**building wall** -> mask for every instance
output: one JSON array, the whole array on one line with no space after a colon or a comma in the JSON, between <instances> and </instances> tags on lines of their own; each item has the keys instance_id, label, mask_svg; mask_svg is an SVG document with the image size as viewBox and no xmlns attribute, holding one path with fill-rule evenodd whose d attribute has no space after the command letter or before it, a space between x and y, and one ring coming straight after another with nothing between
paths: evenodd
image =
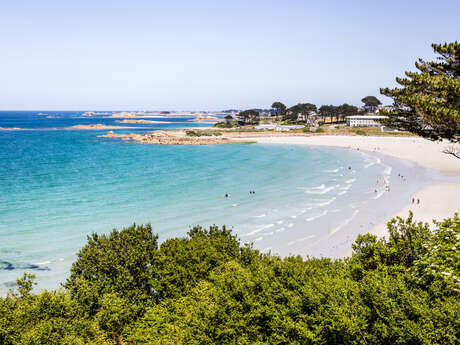
<instances>
[{"instance_id":1,"label":"building wall","mask_svg":"<svg viewBox=\"0 0 460 345\"><path fill-rule=\"evenodd\" d=\"M347 118L347 126L352 127L379 127L383 125L371 118L367 119L361 119L351 118Z\"/></svg>"}]
</instances>

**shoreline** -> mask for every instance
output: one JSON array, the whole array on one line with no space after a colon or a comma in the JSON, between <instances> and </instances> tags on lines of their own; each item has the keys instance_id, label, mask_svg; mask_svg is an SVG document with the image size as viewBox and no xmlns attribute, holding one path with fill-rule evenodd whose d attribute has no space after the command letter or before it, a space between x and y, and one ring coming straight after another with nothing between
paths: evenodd
<instances>
[{"instance_id":1,"label":"shoreline","mask_svg":"<svg viewBox=\"0 0 460 345\"><path fill-rule=\"evenodd\" d=\"M421 176L420 187L412 193L406 204L396 212L392 212L389 218L374 225L370 231L366 231L381 237L388 235L386 225L389 220L398 216L406 219L411 209L414 213L414 221L428 222L431 227L433 219L439 221L453 216L455 212L460 212L460 160L441 151L450 144L445 142L437 143L422 138L400 137L341 136L328 136L295 136L291 137L287 136L253 137L241 138L241 140L252 140L258 143L282 145L294 145L332 147L353 150L362 151L368 154L374 154L386 156L395 159L412 163L422 169L428 169L439 174L439 178L431 179ZM350 256L352 250L350 246L347 251L336 256L338 257ZM420 204L410 202L413 197L420 200ZM342 238L348 234L341 234Z\"/></svg>"},{"instance_id":2,"label":"shoreline","mask_svg":"<svg viewBox=\"0 0 460 345\"><path fill-rule=\"evenodd\" d=\"M446 142L434 142L418 137L357 136L335 135L315 135L313 136L257 136L237 137L231 138L236 141L241 140L252 140L258 143L298 145L335 147L381 153L395 158L409 160L423 167L440 171L444 174L454 176L460 177L460 160L442 152L445 149L450 145Z\"/></svg>"},{"instance_id":3,"label":"shoreline","mask_svg":"<svg viewBox=\"0 0 460 345\"><path fill-rule=\"evenodd\" d=\"M418 222L428 223L431 225L433 220L440 221L446 218L452 217L455 213L459 213L459 201L460 183L450 182L443 182L439 183L435 183L424 187L412 195L415 200L420 199L420 204L410 202L394 215L391 217L396 217L407 218L409 211L412 211L414 215L414 219ZM386 222L381 222L373 228L372 233L380 237L381 237L387 234ZM434 199L435 199L440 195L442 195L442 202L429 202Z\"/></svg>"}]
</instances>

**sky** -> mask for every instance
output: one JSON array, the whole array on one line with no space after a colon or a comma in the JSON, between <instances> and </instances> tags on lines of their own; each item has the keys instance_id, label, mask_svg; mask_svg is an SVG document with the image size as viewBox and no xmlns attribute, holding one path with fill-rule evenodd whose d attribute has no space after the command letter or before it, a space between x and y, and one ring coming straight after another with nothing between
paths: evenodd
<instances>
[{"instance_id":1,"label":"sky","mask_svg":"<svg viewBox=\"0 0 460 345\"><path fill-rule=\"evenodd\" d=\"M377 95L385 105L392 101L379 95L379 87L395 87L395 78L408 70L415 70L414 63L418 58L433 59L431 44L460 40L460 1L391 0L381 1L299 1L293 0L169 1L114 1L94 0L90 1L0 0L0 110L211 110L257 108L268 108L276 100L290 106L297 103L332 104L346 103L360 105L363 96Z\"/></svg>"}]
</instances>

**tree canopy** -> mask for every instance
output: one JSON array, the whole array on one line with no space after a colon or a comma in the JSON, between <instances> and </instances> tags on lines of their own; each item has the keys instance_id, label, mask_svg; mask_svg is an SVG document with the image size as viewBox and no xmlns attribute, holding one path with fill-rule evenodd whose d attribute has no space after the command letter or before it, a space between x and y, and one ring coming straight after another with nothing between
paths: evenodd
<instances>
[{"instance_id":1,"label":"tree canopy","mask_svg":"<svg viewBox=\"0 0 460 345\"><path fill-rule=\"evenodd\" d=\"M375 112L378 108L378 106L382 104L378 98L374 96L366 96L361 100L364 104L365 109L371 112Z\"/></svg>"},{"instance_id":2,"label":"tree canopy","mask_svg":"<svg viewBox=\"0 0 460 345\"><path fill-rule=\"evenodd\" d=\"M287 109L285 116L283 118L285 121L294 122L298 121L298 115L302 115L303 116L305 121L307 121L310 115L315 112L317 111L317 106L311 103L299 103Z\"/></svg>"},{"instance_id":3,"label":"tree canopy","mask_svg":"<svg viewBox=\"0 0 460 345\"><path fill-rule=\"evenodd\" d=\"M283 103L279 102L274 102L271 106L271 107L274 111L275 115L280 116L280 115L284 115L286 111L286 107Z\"/></svg>"},{"instance_id":4,"label":"tree canopy","mask_svg":"<svg viewBox=\"0 0 460 345\"><path fill-rule=\"evenodd\" d=\"M339 106L329 105L322 105L319 109L320 116L324 118L329 117L332 119L334 117L338 120L342 120L343 122L347 116L356 115L358 112L358 108L355 106L350 105L346 103L343 104Z\"/></svg>"},{"instance_id":5,"label":"tree canopy","mask_svg":"<svg viewBox=\"0 0 460 345\"><path fill-rule=\"evenodd\" d=\"M412 132L424 137L434 140L445 139L455 142L460 142L460 42L441 44L432 44L432 48L438 56L437 61L426 61L419 59L415 65L419 72L406 72L406 78L396 78L397 83L402 86L393 89L385 88L380 90L383 95L393 98L393 109L381 112L389 117L384 123L391 127Z\"/></svg>"},{"instance_id":6,"label":"tree canopy","mask_svg":"<svg viewBox=\"0 0 460 345\"><path fill-rule=\"evenodd\" d=\"M249 109L241 112L237 115L243 120L241 121L245 124L255 124L259 123L259 112L253 109Z\"/></svg>"},{"instance_id":7,"label":"tree canopy","mask_svg":"<svg viewBox=\"0 0 460 345\"><path fill-rule=\"evenodd\" d=\"M457 344L459 340L460 280L459 254L460 222L458 216L436 223L433 230L425 224L415 222L411 213L408 219L394 219L388 225L389 237L380 239L371 234L359 235L354 244L352 257L342 260L289 257L284 258L259 252L241 242L229 229L212 226L208 229L193 227L184 238L172 238L159 245L151 227L134 225L120 231L114 230L108 235L92 235L79 253L65 287L59 290L32 294L33 277L29 274L18 280L19 289L0 299L0 345L38 344L55 345L60 344L129 345L152 344L416 344Z\"/></svg>"}]
</instances>

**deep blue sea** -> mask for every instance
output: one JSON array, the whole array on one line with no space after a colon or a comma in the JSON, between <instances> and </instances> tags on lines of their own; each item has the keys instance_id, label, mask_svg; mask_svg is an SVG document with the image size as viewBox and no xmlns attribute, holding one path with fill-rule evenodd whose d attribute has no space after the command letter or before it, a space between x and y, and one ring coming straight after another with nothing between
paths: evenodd
<instances>
[{"instance_id":1,"label":"deep blue sea","mask_svg":"<svg viewBox=\"0 0 460 345\"><path fill-rule=\"evenodd\" d=\"M135 223L151 223L161 240L186 234L191 225L230 225L244 242L253 242L258 249L284 255L295 254L320 256L324 255L339 256L349 247L358 233L368 231L379 221L392 214L405 205L411 194L432 177L430 172L407 162L357 151L331 148L312 148L286 145L240 144L208 146L166 146L144 145L97 137L106 131L69 130L72 125L101 123L109 125L121 125L112 118L81 118L81 112L40 111L16 112L2 111L0 115L0 292L5 292L24 271L36 274L40 288L55 288L64 280L79 248L85 244L86 236L93 232L105 233ZM141 129L113 130L120 133L210 125L187 122L189 118L167 118L164 124L131 125ZM403 174L406 180L396 177L396 173ZM391 192L385 192L386 184L391 186Z\"/></svg>"}]
</instances>

